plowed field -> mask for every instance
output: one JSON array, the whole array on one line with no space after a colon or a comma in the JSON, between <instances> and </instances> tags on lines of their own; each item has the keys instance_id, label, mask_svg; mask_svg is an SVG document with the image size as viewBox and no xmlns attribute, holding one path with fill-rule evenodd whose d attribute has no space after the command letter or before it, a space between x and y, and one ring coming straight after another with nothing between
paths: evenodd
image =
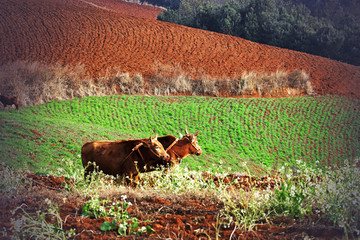
<instances>
[{"instance_id":1,"label":"plowed field","mask_svg":"<svg viewBox=\"0 0 360 240\"><path fill-rule=\"evenodd\" d=\"M156 19L159 13L160 13L164 10L162 8L148 5L142 5L124 1L120 0L65 0L66 4L74 5L82 7L93 7L122 14L151 19Z\"/></svg>"},{"instance_id":2,"label":"plowed field","mask_svg":"<svg viewBox=\"0 0 360 240\"><path fill-rule=\"evenodd\" d=\"M184 70L204 72L213 76L232 76L247 71L263 71L272 72L278 70L290 70L299 69L309 73L315 91L319 94L337 94L360 98L360 68L354 66L307 54L255 43L239 38L157 21L152 19L135 17L123 13L120 9L137 16L154 18L154 15L142 15L138 5L131 9L114 0L95 0L88 1L68 0L64 1L56 0L3 0L0 4L0 65L18 60L41 61L48 63L60 62L65 65L75 65L80 62L84 64L91 75L96 76L104 75L109 68L117 67L126 72L134 73L139 72L146 76L153 74L153 67L155 62L167 65L180 64Z\"/></svg>"}]
</instances>

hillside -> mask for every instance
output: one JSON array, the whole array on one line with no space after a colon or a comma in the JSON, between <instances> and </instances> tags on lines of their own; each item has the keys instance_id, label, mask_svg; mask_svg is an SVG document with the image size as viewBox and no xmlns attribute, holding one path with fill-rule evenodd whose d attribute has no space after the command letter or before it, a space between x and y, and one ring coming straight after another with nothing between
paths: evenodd
<instances>
[{"instance_id":1,"label":"hillside","mask_svg":"<svg viewBox=\"0 0 360 240\"><path fill-rule=\"evenodd\" d=\"M335 96L264 99L247 99L175 96L115 96L93 97L52 102L40 105L0 111L0 228L3 234L1 239L233 239L303 239L358 239L359 207L360 180L359 161L360 150L359 131L360 121L359 100ZM150 137L155 129L159 135L170 134L177 136L186 126L191 134L201 128L198 140L203 152L200 156L187 156L178 168L170 170L168 174L158 171L141 174L141 185L134 189L114 184L112 179L99 174L90 181L84 181L80 153L81 146L87 141L103 139L107 140ZM106 223L112 222L114 226L106 231L101 227ZM140 231L144 226L149 226L151 231Z\"/></svg>"},{"instance_id":2,"label":"hillside","mask_svg":"<svg viewBox=\"0 0 360 240\"><path fill-rule=\"evenodd\" d=\"M92 8L92 7L122 14L151 19L156 19L159 13L163 12L163 8L144 4L138 4L130 2L119 0L67 0L62 2L64 2L70 5L80 6L85 8L88 7Z\"/></svg>"},{"instance_id":3,"label":"hillside","mask_svg":"<svg viewBox=\"0 0 360 240\"><path fill-rule=\"evenodd\" d=\"M169 134L176 136L186 128L192 133L200 130L199 143L204 152L201 156L188 156L182 164L196 170L216 168L218 172L227 169L236 172L247 171L243 167L244 160L249 162L251 172L258 173L258 169L262 168L274 170L285 164L296 166L299 159L314 167L321 168L325 166L341 165L347 158L350 162L360 156L359 127L359 100L353 100L343 97L334 97L330 96L270 99L248 99L172 96L168 97L158 96L124 96L90 97L65 101L53 101L47 104L24 108L19 111L0 111L2 142L0 149L0 160L12 167L46 172L61 165L61 159L71 159L81 168L81 163L79 155L82 146L85 142L102 139L111 140L133 138L143 138L153 135L154 130L161 136Z\"/></svg>"},{"instance_id":4,"label":"hillside","mask_svg":"<svg viewBox=\"0 0 360 240\"><path fill-rule=\"evenodd\" d=\"M250 42L240 38L189 28L145 18L135 17L116 11L118 2L114 1L98 1L94 2L82 1L64 1L54 0L50 2L43 0L6 0L1 2L0 16L0 66L17 60L40 61L47 63L53 63L58 62L64 65L75 65L83 62L91 76L104 76L109 68L120 68L123 72L135 73L139 72L146 77L154 73L154 64L174 65L179 64L185 71L194 72L203 72L210 75L219 77L239 75L245 71L266 72L273 72L277 70L290 71L297 69L303 70L309 74L315 92L319 94L336 94L359 98L360 80L360 69L354 66L307 54Z\"/></svg>"}]
</instances>

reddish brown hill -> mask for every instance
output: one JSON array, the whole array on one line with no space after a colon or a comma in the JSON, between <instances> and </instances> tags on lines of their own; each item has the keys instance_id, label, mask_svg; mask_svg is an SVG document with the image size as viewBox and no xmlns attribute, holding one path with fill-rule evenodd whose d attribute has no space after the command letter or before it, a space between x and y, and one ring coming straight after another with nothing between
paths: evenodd
<instances>
[{"instance_id":1,"label":"reddish brown hill","mask_svg":"<svg viewBox=\"0 0 360 240\"><path fill-rule=\"evenodd\" d=\"M312 83L316 92L320 94L340 94L360 98L360 69L354 66L307 54L255 43L239 38L185 27L149 19L135 17L122 14L115 10L118 2L114 0L94 0L90 1L70 0L2 0L0 4L0 65L17 60L43 61L49 63L57 62L74 65L80 62L84 63L92 77L104 74L109 67L120 67L123 71L132 73L140 72L146 75L152 74L154 62L173 65L180 64L184 70L201 70L213 76L231 76L247 71L265 71L288 70L301 69L310 74Z\"/></svg>"},{"instance_id":2,"label":"reddish brown hill","mask_svg":"<svg viewBox=\"0 0 360 240\"><path fill-rule=\"evenodd\" d=\"M142 5L121 0L65 0L62 2L67 2L67 4L79 6L84 7L94 7L105 10L111 11L122 14L151 19L156 19L157 17L163 10L161 7L159 7L148 5Z\"/></svg>"}]
</instances>

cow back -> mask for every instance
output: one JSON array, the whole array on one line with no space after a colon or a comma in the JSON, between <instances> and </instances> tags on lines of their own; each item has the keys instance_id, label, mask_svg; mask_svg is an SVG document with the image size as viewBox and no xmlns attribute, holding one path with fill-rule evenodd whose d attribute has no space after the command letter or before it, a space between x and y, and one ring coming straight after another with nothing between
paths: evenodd
<instances>
[{"instance_id":1,"label":"cow back","mask_svg":"<svg viewBox=\"0 0 360 240\"><path fill-rule=\"evenodd\" d=\"M177 140L177 138L171 135L165 135L167 136L158 137L157 139L163 146L166 151L171 145L172 144Z\"/></svg>"},{"instance_id":2,"label":"cow back","mask_svg":"<svg viewBox=\"0 0 360 240\"><path fill-rule=\"evenodd\" d=\"M103 172L114 176L119 175L123 175L131 176L136 175L140 172L145 172L155 170L156 166L163 165L167 165L170 158L163 148L162 144L154 139L141 139L137 140L124 140L109 142L111 141L96 141L87 143L83 145L81 153L82 163L85 170L85 175L88 175L95 170L94 164ZM160 155L156 152L155 147L159 151Z\"/></svg>"},{"instance_id":3,"label":"cow back","mask_svg":"<svg viewBox=\"0 0 360 240\"><path fill-rule=\"evenodd\" d=\"M129 140L125 141L121 141L96 141L87 143L83 145L81 152L82 163L84 168L88 169L88 171L93 171L94 167L90 165L95 164L101 170L105 173L116 176L117 175L121 175L127 172L129 170L121 166L125 165L125 162L130 153L132 153L132 149L140 142L136 140Z\"/></svg>"}]
</instances>

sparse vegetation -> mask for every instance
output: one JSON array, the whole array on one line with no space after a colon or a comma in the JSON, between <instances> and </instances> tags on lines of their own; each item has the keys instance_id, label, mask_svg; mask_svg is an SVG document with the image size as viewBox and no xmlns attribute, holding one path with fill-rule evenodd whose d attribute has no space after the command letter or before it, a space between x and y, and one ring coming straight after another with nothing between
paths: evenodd
<instances>
[{"instance_id":1,"label":"sparse vegetation","mask_svg":"<svg viewBox=\"0 0 360 240\"><path fill-rule=\"evenodd\" d=\"M359 193L360 185L360 169L346 161L343 167L337 167L322 175L322 181L314 186L315 204L319 213L323 213L335 226L338 226L344 229L345 234L348 239L354 239L359 237L360 229L360 191ZM358 158L356 162L360 162Z\"/></svg>"},{"instance_id":2,"label":"sparse vegetation","mask_svg":"<svg viewBox=\"0 0 360 240\"><path fill-rule=\"evenodd\" d=\"M69 239L75 235L75 230L69 230L67 231L63 229L63 221L60 216L58 207L53 204L50 200L46 198L45 201L48 206L47 211L37 210L36 214L28 213L22 205L14 210L14 214L18 211L22 211L19 213L20 217L12 220L14 234L12 237L19 239L55 239L64 240Z\"/></svg>"},{"instance_id":3,"label":"sparse vegetation","mask_svg":"<svg viewBox=\"0 0 360 240\"><path fill-rule=\"evenodd\" d=\"M317 215L316 220L322 219L332 223L335 228L342 229L345 238L353 239L359 236L359 196L359 169L349 162L341 167L329 168L320 172L306 166L304 162L298 160L298 166L284 166L278 170L278 175L271 180L282 184L264 189L253 186L246 190L233 187L236 182L214 182L214 178L206 178L205 172L199 171L193 171L186 168L175 168L166 175L161 172L154 172L150 174L143 173L143 179L136 192L126 187L118 187L114 182L106 180L112 177L99 173L96 177L97 184L88 183L82 178L83 170L79 171L74 180L73 188L62 190L70 193L79 195L83 199L87 198L81 209L82 214L91 218L104 218L103 222L100 228L101 231L117 231L118 236L122 236L134 234L152 234L151 219L144 221L144 215L141 222L136 216L131 216L128 211L129 207L134 207L127 198L126 194L130 194L134 202L153 195L166 197L167 202L177 201L176 199L189 200L197 200L206 199L221 206L217 213L217 237L219 237L222 230L230 229L234 231L255 231L258 225L273 224L281 217L293 219L301 219L310 215ZM25 206L21 206L14 211L13 222L16 236L50 237L55 239L64 239L78 234L73 230L64 230L63 225L66 219L60 217L59 212L60 208L50 200L46 199L48 210L39 210L34 214L26 210ZM77 172L69 168L76 168L76 165L64 165L64 169L70 172ZM218 180L225 179L223 174ZM311 224L316 225L316 221Z\"/></svg>"},{"instance_id":4,"label":"sparse vegetation","mask_svg":"<svg viewBox=\"0 0 360 240\"><path fill-rule=\"evenodd\" d=\"M19 188L19 187L23 185L26 180L25 176L23 174L15 173L12 168L8 166L1 162L0 163L0 193L3 194L14 194Z\"/></svg>"},{"instance_id":5,"label":"sparse vegetation","mask_svg":"<svg viewBox=\"0 0 360 240\"><path fill-rule=\"evenodd\" d=\"M118 234L122 236L134 234L139 234L143 233L147 231L151 234L151 226L149 225L145 227L139 228L138 219L130 216L128 212L128 208L133 204L128 201L126 195L121 195L121 201L112 202L108 199L99 200L99 196L96 194L90 197L92 198L84 203L86 204L82 208L82 215L94 218L105 217L113 219L112 221L104 221L100 228L102 231L117 230Z\"/></svg>"}]
</instances>

